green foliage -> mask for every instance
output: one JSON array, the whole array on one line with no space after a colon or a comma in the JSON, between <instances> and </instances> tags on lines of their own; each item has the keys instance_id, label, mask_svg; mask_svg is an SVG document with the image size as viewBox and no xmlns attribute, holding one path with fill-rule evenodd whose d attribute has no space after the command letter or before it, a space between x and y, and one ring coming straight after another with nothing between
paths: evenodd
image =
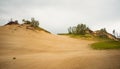
<instances>
[{"instance_id":1,"label":"green foliage","mask_svg":"<svg viewBox=\"0 0 120 69\"><path fill-rule=\"evenodd\" d=\"M29 24L33 27L35 27L33 28L39 27L39 21L38 21L33 18L31 18L31 21L23 19L22 22L23 20L24 24Z\"/></svg>"},{"instance_id":2,"label":"green foliage","mask_svg":"<svg viewBox=\"0 0 120 69\"><path fill-rule=\"evenodd\" d=\"M24 24L30 24L32 23L28 20L23 19L22 22L23 20Z\"/></svg>"},{"instance_id":3,"label":"green foliage","mask_svg":"<svg viewBox=\"0 0 120 69\"><path fill-rule=\"evenodd\" d=\"M33 18L31 18L31 25L34 27L39 27L39 21L38 21Z\"/></svg>"},{"instance_id":4,"label":"green foliage","mask_svg":"<svg viewBox=\"0 0 120 69\"><path fill-rule=\"evenodd\" d=\"M87 30L89 30L89 28L84 24L78 24L78 25L73 27L69 27L68 30L69 34L74 34L81 35L85 35Z\"/></svg>"},{"instance_id":5,"label":"green foliage","mask_svg":"<svg viewBox=\"0 0 120 69\"><path fill-rule=\"evenodd\" d=\"M107 33L106 28L103 28L99 30L101 31L99 32L103 33Z\"/></svg>"},{"instance_id":6,"label":"green foliage","mask_svg":"<svg viewBox=\"0 0 120 69\"><path fill-rule=\"evenodd\" d=\"M118 41L108 40L106 41L100 41L96 43L94 43L90 46L94 49L102 50L107 49L120 49L120 42Z\"/></svg>"},{"instance_id":7,"label":"green foliage","mask_svg":"<svg viewBox=\"0 0 120 69\"><path fill-rule=\"evenodd\" d=\"M73 27L69 27L68 29L68 33L71 34L72 34L72 30L71 32L72 28Z\"/></svg>"},{"instance_id":8,"label":"green foliage","mask_svg":"<svg viewBox=\"0 0 120 69\"><path fill-rule=\"evenodd\" d=\"M38 21L33 18L31 18L31 21L23 19L22 22L23 20L24 24L26 24L31 25L29 26L37 30L41 31L41 30L46 32L49 33L50 33L50 32L40 27L39 26L39 21Z\"/></svg>"},{"instance_id":9,"label":"green foliage","mask_svg":"<svg viewBox=\"0 0 120 69\"><path fill-rule=\"evenodd\" d=\"M74 27L72 27L71 33L74 34L75 34L77 33L75 25Z\"/></svg>"},{"instance_id":10,"label":"green foliage","mask_svg":"<svg viewBox=\"0 0 120 69\"><path fill-rule=\"evenodd\" d=\"M104 38L108 38L106 28L101 29L99 30L97 35L99 36L97 37Z\"/></svg>"}]
</instances>

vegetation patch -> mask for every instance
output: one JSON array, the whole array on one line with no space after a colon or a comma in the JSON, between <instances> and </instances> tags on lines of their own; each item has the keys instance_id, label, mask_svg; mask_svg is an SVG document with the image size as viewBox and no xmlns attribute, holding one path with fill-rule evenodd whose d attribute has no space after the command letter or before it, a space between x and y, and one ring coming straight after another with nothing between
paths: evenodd
<instances>
[{"instance_id":1,"label":"vegetation patch","mask_svg":"<svg viewBox=\"0 0 120 69\"><path fill-rule=\"evenodd\" d=\"M104 41L100 41L92 44L91 47L94 49L102 50L107 49L120 49L120 41L108 40Z\"/></svg>"},{"instance_id":2,"label":"vegetation patch","mask_svg":"<svg viewBox=\"0 0 120 69\"><path fill-rule=\"evenodd\" d=\"M22 25L27 25L26 28L26 29L33 30L33 31L36 30L43 31L49 33L50 33L50 32L40 27L39 26L39 21L38 21L33 18L30 19L32 20L26 20L24 19L22 20L23 24L19 24L18 21L18 20L13 21L12 19L5 25L19 25L19 27L24 26ZM16 30L16 29L15 28L15 30Z\"/></svg>"},{"instance_id":3,"label":"vegetation patch","mask_svg":"<svg viewBox=\"0 0 120 69\"><path fill-rule=\"evenodd\" d=\"M88 40L95 40L94 36L90 35L91 34L79 35L69 34L67 35L73 38L81 39Z\"/></svg>"},{"instance_id":4,"label":"vegetation patch","mask_svg":"<svg viewBox=\"0 0 120 69\"><path fill-rule=\"evenodd\" d=\"M97 42L92 44L91 47L94 49L100 49L98 50L107 49L120 49L120 43L119 39L115 37L115 36L111 34L106 31L106 28L102 28L102 29L96 31L92 31L89 27L86 26L86 24L78 24L77 26L69 27L68 30L68 34L66 34L70 36L70 37L83 39L92 40L99 41ZM113 34L115 32L114 30Z\"/></svg>"}]
</instances>

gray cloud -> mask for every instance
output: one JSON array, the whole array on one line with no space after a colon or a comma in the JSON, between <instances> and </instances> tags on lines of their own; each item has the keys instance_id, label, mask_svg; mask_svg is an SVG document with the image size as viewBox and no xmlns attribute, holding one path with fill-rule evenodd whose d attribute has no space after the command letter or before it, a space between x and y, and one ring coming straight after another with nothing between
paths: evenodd
<instances>
[{"instance_id":1,"label":"gray cloud","mask_svg":"<svg viewBox=\"0 0 120 69\"><path fill-rule=\"evenodd\" d=\"M31 19L29 18L34 17L40 21L41 25L41 26L50 31L56 33L63 32L67 32L67 28L70 26L77 25L77 24L82 22L88 24L93 30L98 29L103 27L107 27L109 32L111 32L112 29L119 29L116 27L111 27L114 26L120 26L120 0L0 0L0 14L1 22L0 24L2 24L6 21L7 21L11 18L21 20L22 18Z\"/></svg>"}]
</instances>

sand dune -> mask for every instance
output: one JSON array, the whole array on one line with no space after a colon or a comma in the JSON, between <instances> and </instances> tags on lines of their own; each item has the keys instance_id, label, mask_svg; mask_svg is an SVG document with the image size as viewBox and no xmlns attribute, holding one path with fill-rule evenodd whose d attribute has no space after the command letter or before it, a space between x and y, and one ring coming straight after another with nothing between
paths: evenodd
<instances>
[{"instance_id":1,"label":"sand dune","mask_svg":"<svg viewBox=\"0 0 120 69\"><path fill-rule=\"evenodd\" d=\"M9 25L5 26L1 26L0 29L0 69L120 69L120 51L118 50L107 50L109 51L103 50L94 50L89 47L91 43L95 42L94 41L90 41L77 39L74 39L67 36L61 36L48 33L45 32L41 30L41 31L26 29L26 25L22 26L16 25ZM13 59L13 57L16 57L16 59Z\"/></svg>"}]
</instances>

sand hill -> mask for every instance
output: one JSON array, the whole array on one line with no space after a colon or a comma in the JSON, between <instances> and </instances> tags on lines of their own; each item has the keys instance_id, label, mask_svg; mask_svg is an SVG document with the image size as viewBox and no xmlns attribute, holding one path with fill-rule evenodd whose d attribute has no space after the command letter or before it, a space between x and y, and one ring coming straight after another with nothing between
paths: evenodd
<instances>
[{"instance_id":1,"label":"sand hill","mask_svg":"<svg viewBox=\"0 0 120 69\"><path fill-rule=\"evenodd\" d=\"M68 50L75 50L73 49L77 50L79 46L74 47L75 43L72 43L74 44L68 46L67 44L66 46L66 42L68 44L72 42L71 39L73 38L70 38L62 36L54 35L47 32L43 30L37 30L31 27L30 29L29 25L25 24L21 25L16 25L12 24L14 25L10 25L2 26L0 28L0 38L2 41L0 42L1 44L1 49L3 50L7 50L5 51L7 55L9 53L11 54L18 53L22 54L26 52L40 52L55 51ZM0 52L1 54L3 53L1 52ZM10 52L7 52L8 51ZM15 52L16 51L18 52Z\"/></svg>"},{"instance_id":2,"label":"sand hill","mask_svg":"<svg viewBox=\"0 0 120 69\"><path fill-rule=\"evenodd\" d=\"M106 50L101 51L93 50L89 47L91 43L95 42L94 41L90 41L77 39L74 39L67 36L60 36L52 34L49 33L44 30L35 30L34 28L28 27L30 25L25 24L21 25L17 24L11 24L13 25L9 25L1 26L0 29L0 69L40 69L119 69L120 67L120 51L118 50L104 51Z\"/></svg>"}]
</instances>

